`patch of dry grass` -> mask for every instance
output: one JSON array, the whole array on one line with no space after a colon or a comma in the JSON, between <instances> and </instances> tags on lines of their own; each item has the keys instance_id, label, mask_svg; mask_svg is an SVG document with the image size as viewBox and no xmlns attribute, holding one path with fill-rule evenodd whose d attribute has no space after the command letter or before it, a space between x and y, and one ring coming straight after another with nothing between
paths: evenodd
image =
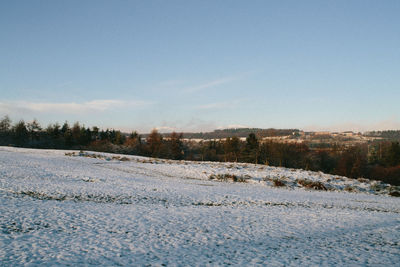
<instances>
[{"instance_id":1,"label":"patch of dry grass","mask_svg":"<svg viewBox=\"0 0 400 267\"><path fill-rule=\"evenodd\" d=\"M328 189L326 188L324 184L318 181L314 181L306 179L297 179L296 181L297 183L305 188L310 189L316 190L320 190L327 191Z\"/></svg>"},{"instance_id":2,"label":"patch of dry grass","mask_svg":"<svg viewBox=\"0 0 400 267\"><path fill-rule=\"evenodd\" d=\"M273 180L272 178L272 181L275 187L282 187L286 186L285 180L284 182L283 180L278 178L274 178Z\"/></svg>"},{"instance_id":3,"label":"patch of dry grass","mask_svg":"<svg viewBox=\"0 0 400 267\"><path fill-rule=\"evenodd\" d=\"M400 197L400 192L398 191L392 191L388 193L390 194L388 195L395 197Z\"/></svg>"},{"instance_id":4,"label":"patch of dry grass","mask_svg":"<svg viewBox=\"0 0 400 267\"><path fill-rule=\"evenodd\" d=\"M239 176L232 174L211 174L209 177L210 180L214 180L223 181L228 182L226 181L241 182L247 182L248 178L248 177L243 176Z\"/></svg>"},{"instance_id":5,"label":"patch of dry grass","mask_svg":"<svg viewBox=\"0 0 400 267\"><path fill-rule=\"evenodd\" d=\"M344 189L345 191L350 192L355 192L355 188L351 187L353 186L346 185Z\"/></svg>"}]
</instances>

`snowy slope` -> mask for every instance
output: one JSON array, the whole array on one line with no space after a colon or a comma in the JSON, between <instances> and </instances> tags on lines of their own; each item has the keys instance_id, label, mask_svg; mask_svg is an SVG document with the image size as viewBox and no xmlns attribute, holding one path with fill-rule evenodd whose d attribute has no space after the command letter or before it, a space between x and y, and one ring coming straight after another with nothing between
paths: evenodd
<instances>
[{"instance_id":1,"label":"snowy slope","mask_svg":"<svg viewBox=\"0 0 400 267\"><path fill-rule=\"evenodd\" d=\"M374 182L359 181L320 173L248 164L180 162L92 152L83 153L52 150L40 150L0 147L0 266L87 265L140 265L169 266L192 265L206 266L225 265L263 265L278 266L323 265L400 266L400 199L386 195L399 189ZM306 188L299 180L319 182L328 190L320 191ZM273 182L278 178L285 185L277 188ZM231 182L233 175L244 182Z\"/></svg>"}]
</instances>

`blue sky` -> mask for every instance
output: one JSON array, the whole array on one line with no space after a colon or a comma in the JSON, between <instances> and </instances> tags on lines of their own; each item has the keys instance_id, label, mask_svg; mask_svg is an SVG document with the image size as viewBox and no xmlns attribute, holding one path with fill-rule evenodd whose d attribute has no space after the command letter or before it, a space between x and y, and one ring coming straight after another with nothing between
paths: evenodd
<instances>
[{"instance_id":1,"label":"blue sky","mask_svg":"<svg viewBox=\"0 0 400 267\"><path fill-rule=\"evenodd\" d=\"M87 126L111 127L128 131L146 132L156 127L163 131L204 131L234 126L290 128L313 130L347 130L400 129L400 1L254 1L56 1L0 1L0 116L8 115L15 121L21 119L29 121L36 117L44 126L51 122L79 121Z\"/></svg>"}]
</instances>

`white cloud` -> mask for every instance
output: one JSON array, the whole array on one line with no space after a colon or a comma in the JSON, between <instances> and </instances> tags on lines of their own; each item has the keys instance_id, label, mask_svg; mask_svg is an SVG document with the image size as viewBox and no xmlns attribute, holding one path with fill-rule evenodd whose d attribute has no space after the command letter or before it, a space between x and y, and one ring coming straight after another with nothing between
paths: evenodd
<instances>
[{"instance_id":1,"label":"white cloud","mask_svg":"<svg viewBox=\"0 0 400 267\"><path fill-rule=\"evenodd\" d=\"M153 103L145 101L129 101L109 99L107 100L94 100L81 103L71 102L40 102L18 101L6 101L0 102L0 112L8 114L15 114L13 113L22 114L31 112L40 113L46 113L53 112L51 113L73 114L77 114L85 112L94 112L105 111L116 108L126 107L135 108L144 107Z\"/></svg>"}]
</instances>

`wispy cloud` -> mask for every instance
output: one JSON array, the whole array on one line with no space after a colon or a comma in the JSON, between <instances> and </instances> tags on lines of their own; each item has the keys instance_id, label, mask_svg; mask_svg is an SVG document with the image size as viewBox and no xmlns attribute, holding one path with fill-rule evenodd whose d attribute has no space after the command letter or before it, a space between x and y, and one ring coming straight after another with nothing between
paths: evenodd
<instances>
[{"instance_id":1,"label":"wispy cloud","mask_svg":"<svg viewBox=\"0 0 400 267\"><path fill-rule=\"evenodd\" d=\"M182 85L185 82L182 80L175 79L177 80L168 80L162 81L157 84L157 86L162 87L170 87Z\"/></svg>"},{"instance_id":2,"label":"wispy cloud","mask_svg":"<svg viewBox=\"0 0 400 267\"><path fill-rule=\"evenodd\" d=\"M205 110L224 109L233 108L237 107L240 101L238 100L232 100L234 101L219 102L211 103L195 106L196 109Z\"/></svg>"},{"instance_id":3,"label":"wispy cloud","mask_svg":"<svg viewBox=\"0 0 400 267\"><path fill-rule=\"evenodd\" d=\"M225 84L230 83L234 81L239 80L252 73L254 72L243 72L238 74L224 77L206 82L197 85L184 88L182 91L186 93L192 93L219 86Z\"/></svg>"},{"instance_id":4,"label":"wispy cloud","mask_svg":"<svg viewBox=\"0 0 400 267\"><path fill-rule=\"evenodd\" d=\"M0 102L0 111L3 113L25 113L30 112L47 113L51 112L56 113L71 114L77 114L85 112L94 112L105 111L117 108L122 108L126 107L133 108L138 108L147 106L152 104L152 102L145 101L139 100L128 101L122 100L108 99L106 100L96 100L88 101L80 103L72 102L40 102L18 101L8 101Z\"/></svg>"},{"instance_id":5,"label":"wispy cloud","mask_svg":"<svg viewBox=\"0 0 400 267\"><path fill-rule=\"evenodd\" d=\"M236 77L226 77L224 78L218 79L211 81L198 85L186 88L183 91L187 93L191 93L203 90L209 88L214 87L231 82L236 79L234 78Z\"/></svg>"}]
</instances>

